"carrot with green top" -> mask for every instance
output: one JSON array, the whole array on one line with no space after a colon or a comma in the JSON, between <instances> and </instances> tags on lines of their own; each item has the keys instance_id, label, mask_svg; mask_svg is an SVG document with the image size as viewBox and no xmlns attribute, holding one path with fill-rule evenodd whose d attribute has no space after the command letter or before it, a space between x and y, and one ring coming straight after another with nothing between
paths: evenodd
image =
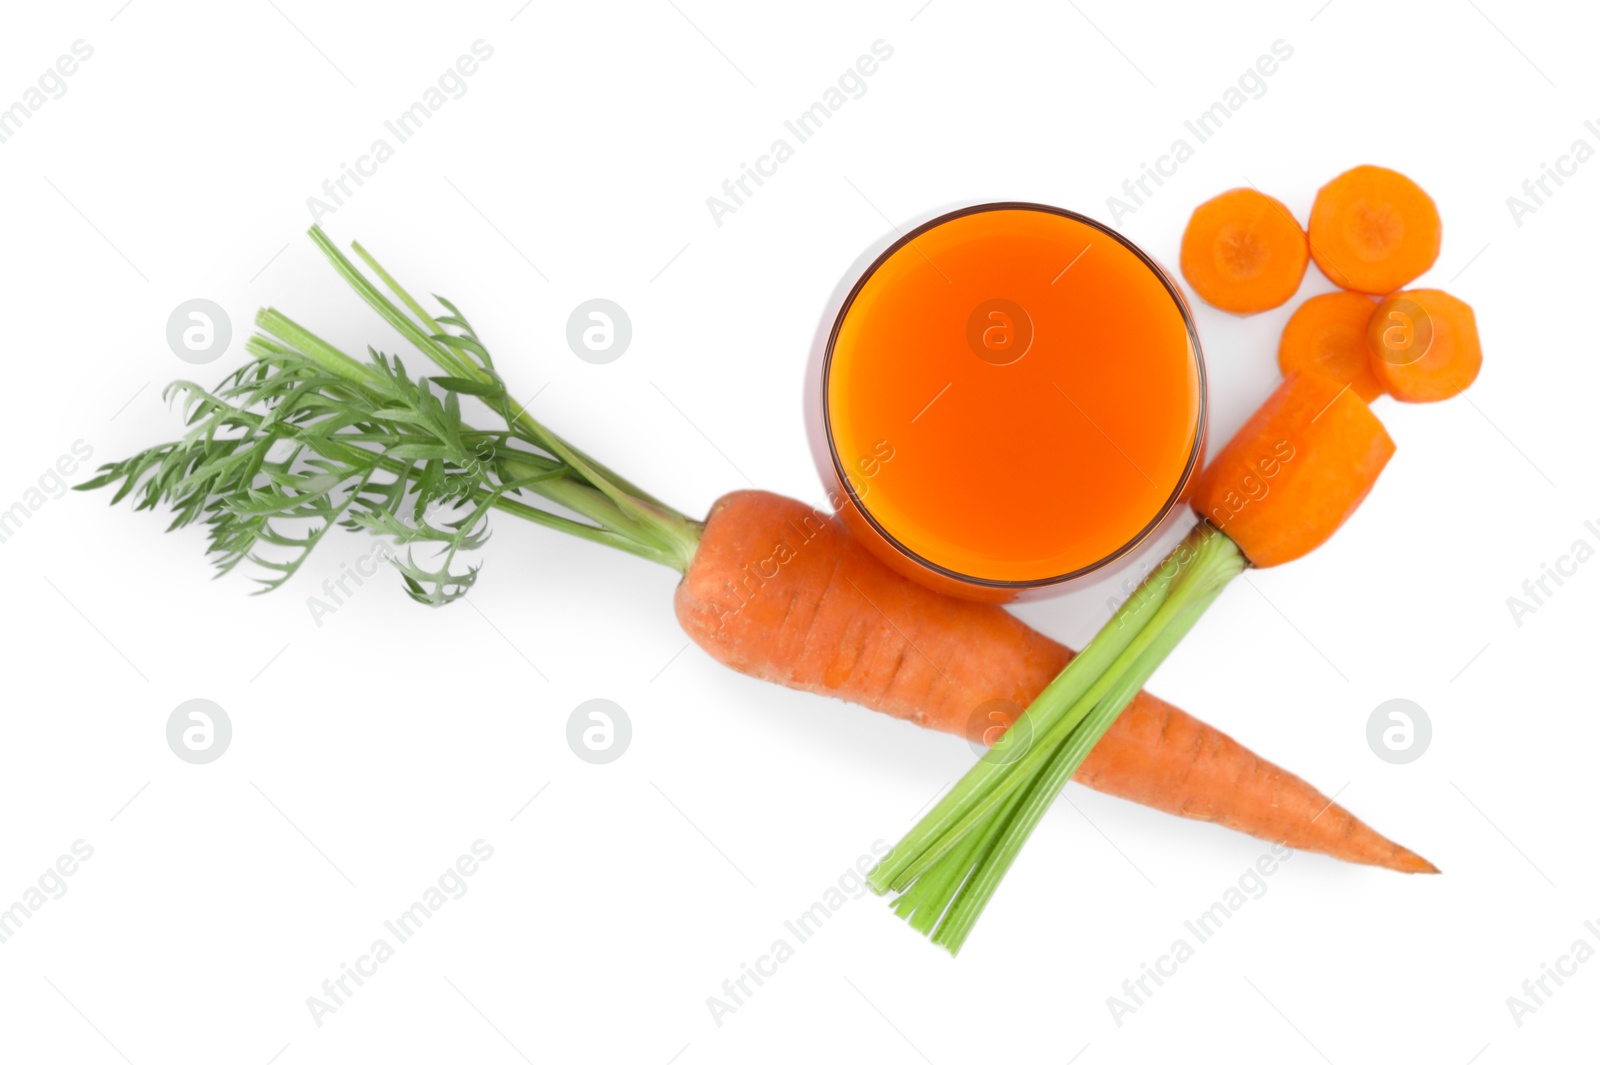
<instances>
[{"instance_id":1,"label":"carrot with green top","mask_svg":"<svg viewBox=\"0 0 1600 1065\"><path fill-rule=\"evenodd\" d=\"M114 502L131 496L140 510L171 506L174 526L203 525L220 572L248 563L264 571L264 591L288 581L336 524L396 541L394 563L411 598L438 607L467 595L479 572L463 560L486 540L491 515L516 518L633 554L683 574L673 603L683 630L715 659L751 676L852 701L928 727L980 739L988 723L979 711L999 699L1026 706L1072 659L1073 653L999 607L945 598L886 569L828 512L766 492L736 492L720 499L703 522L670 507L562 438L517 403L466 316L447 300L430 313L357 244L355 250L377 283L314 228L312 239L364 302L438 371L425 377L386 353L358 361L275 309L262 311L246 350L254 357L212 390L181 381L167 391L184 399L189 435L106 466L81 489L115 485ZM1223 734L1151 695L1129 692L1134 703L1080 768L1087 785L1164 810L1354 861L1409 871L1427 863L1381 836L1304 781L1259 758ZM487 429L467 419L469 402L486 407Z\"/></svg>"}]
</instances>

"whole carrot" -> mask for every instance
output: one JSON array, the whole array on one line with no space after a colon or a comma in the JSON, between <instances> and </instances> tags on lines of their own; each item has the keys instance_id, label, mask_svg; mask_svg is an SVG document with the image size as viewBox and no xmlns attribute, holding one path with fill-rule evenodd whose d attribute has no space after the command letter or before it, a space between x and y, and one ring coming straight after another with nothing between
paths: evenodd
<instances>
[{"instance_id":1,"label":"whole carrot","mask_svg":"<svg viewBox=\"0 0 1600 1065\"><path fill-rule=\"evenodd\" d=\"M401 549L394 560L410 596L438 606L466 594L479 572L460 559L486 539L488 514L511 515L658 562L685 573L674 604L684 629L715 658L742 672L797 688L844 698L932 728L982 738L988 723L978 711L993 698L1028 705L1073 655L1000 608L942 598L881 566L830 516L768 492L739 492L722 499L703 523L674 510L551 432L514 401L466 318L447 300L431 315L358 245L355 250L393 295L387 295L314 227L312 237L344 279L379 316L443 372L417 377L396 357L380 354L358 362L278 311L262 311L247 349L254 358L211 391L183 381L168 390L183 397L190 434L107 466L81 489L117 485L113 502L131 496L140 510L170 505L176 526L205 525L214 561L224 572L248 560L265 570L268 591L289 580L335 524L394 538ZM1379 836L1314 789L1165 702L1143 694L1079 772L1085 784L1156 807L1348 860L1412 872L1428 863ZM496 429L478 429L463 419L463 397L484 403L499 420Z\"/></svg>"},{"instance_id":2,"label":"whole carrot","mask_svg":"<svg viewBox=\"0 0 1600 1065\"><path fill-rule=\"evenodd\" d=\"M739 672L799 689L844 699L929 727L982 741L993 723L980 711L996 699L1027 707L1073 657L1073 651L1032 629L1001 607L940 596L884 567L838 522L803 503L767 492L740 491L721 498L712 508L697 552L675 594L676 615L685 631L714 658ZM1152 695L1141 691L1087 758L1075 778L1087 786L1176 815L1209 821L1273 842L1404 872L1434 872L1427 860L1386 839L1300 778L1261 758L1226 735Z\"/></svg>"}]
</instances>

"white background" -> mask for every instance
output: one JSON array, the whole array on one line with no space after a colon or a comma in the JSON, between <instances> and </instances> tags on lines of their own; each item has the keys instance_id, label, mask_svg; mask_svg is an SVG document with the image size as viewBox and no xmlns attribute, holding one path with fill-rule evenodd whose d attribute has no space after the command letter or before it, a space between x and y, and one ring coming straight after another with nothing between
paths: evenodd
<instances>
[{"instance_id":1,"label":"white background","mask_svg":"<svg viewBox=\"0 0 1600 1065\"><path fill-rule=\"evenodd\" d=\"M1139 1011L1115 1025L1106 1004L1268 847L1073 787L1049 814L957 962L910 932L873 897L852 901L720 1027L705 1005L878 839L890 839L973 758L960 740L733 675L690 647L672 620L669 570L505 520L467 603L429 613L384 578L316 626L305 598L370 545L341 534L283 591L255 599L243 574L212 583L199 533L80 494L48 499L0 549L6 583L0 906L16 901L79 838L94 854L0 951L0 1059L83 1063L602 1060L1080 1061L1491 1062L1592 1059L1600 963L1587 963L1518 1027L1505 1002L1600 920L1594 825L1596 561L1516 625L1505 601L1600 521L1594 482L1594 239L1600 162L1587 163L1519 227L1505 200L1599 121L1593 15L1576 4L1306 2L1162 5L974 3L747 5L681 0L620 5L101 1L12 11L0 39L0 107L82 38L94 54L0 151L7 341L0 510L20 500L79 439L103 462L178 434L159 387L174 376L210 383L238 362L255 308L274 304L351 350L394 345L306 242L307 201L480 38L494 57L324 225L341 242L362 238L413 288L455 298L546 421L691 514L745 483L818 499L800 401L810 337L828 295L857 254L902 221L954 200L1033 198L1109 218L1107 201L1279 39L1294 55L1121 229L1169 264L1189 210L1248 179L1305 218L1318 185L1358 162L1400 168L1433 193L1446 224L1442 255L1426 279L1475 305L1488 361L1469 398L1422 408L1377 404L1400 449L1368 503L1325 550L1233 586L1150 686L1314 783L1446 871L1418 879L1298 855ZM1198 307L1219 441L1276 385L1275 340L1293 305L1246 320ZM894 53L825 128L719 228L704 203L880 38ZM479 838L495 849L468 886L319 1028L305 1004ZM212 367L187 367L165 345L168 313L195 296L220 302L234 322L234 348ZM184 764L165 745L167 715L195 696L216 700L233 719L233 745L210 766ZM565 347L566 315L596 295L627 308L635 340L618 362L590 366ZM626 707L634 741L613 765L585 765L563 740L568 713L594 696ZM1386 765L1364 739L1372 708L1401 696L1427 709L1435 738L1418 762ZM1031 624L1077 645L1105 619L1105 587L1022 608ZM1331 286L1312 268L1301 297Z\"/></svg>"}]
</instances>

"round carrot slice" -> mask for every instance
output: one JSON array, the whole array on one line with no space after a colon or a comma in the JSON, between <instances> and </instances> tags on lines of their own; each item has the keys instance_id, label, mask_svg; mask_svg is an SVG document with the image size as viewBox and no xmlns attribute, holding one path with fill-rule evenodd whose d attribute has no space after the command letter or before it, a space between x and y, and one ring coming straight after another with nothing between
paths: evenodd
<instances>
[{"instance_id":1,"label":"round carrot slice","mask_svg":"<svg viewBox=\"0 0 1600 1065\"><path fill-rule=\"evenodd\" d=\"M1441 225L1436 205L1424 191L1406 176L1386 168L1364 164L1342 173L1322 187L1315 199L1308 229L1311 254L1321 271L1341 288L1384 296L1414 280L1433 265L1440 251Z\"/></svg>"},{"instance_id":2,"label":"round carrot slice","mask_svg":"<svg viewBox=\"0 0 1600 1065\"><path fill-rule=\"evenodd\" d=\"M1370 402L1384 392L1384 386L1370 365L1367 330L1375 305L1373 298L1361 293L1342 291L1313 296L1298 307L1282 331L1278 355L1280 369L1285 377L1298 370L1311 371L1349 386L1365 401Z\"/></svg>"},{"instance_id":3,"label":"round carrot slice","mask_svg":"<svg viewBox=\"0 0 1600 1065\"><path fill-rule=\"evenodd\" d=\"M1437 289L1417 289L1397 292L1381 302L1373 312L1366 331L1369 360L1373 372L1395 398L1407 402L1432 402L1454 397L1473 383L1482 367L1482 353L1474 313L1470 305Z\"/></svg>"},{"instance_id":4,"label":"round carrot slice","mask_svg":"<svg viewBox=\"0 0 1600 1065\"><path fill-rule=\"evenodd\" d=\"M1250 314L1277 307L1292 297L1302 280L1308 262L1307 237L1286 207L1280 202L1252 188L1237 188L1223 193L1197 207L1189 221L1181 244L1180 269L1196 293L1210 305L1238 314Z\"/></svg>"}]
</instances>

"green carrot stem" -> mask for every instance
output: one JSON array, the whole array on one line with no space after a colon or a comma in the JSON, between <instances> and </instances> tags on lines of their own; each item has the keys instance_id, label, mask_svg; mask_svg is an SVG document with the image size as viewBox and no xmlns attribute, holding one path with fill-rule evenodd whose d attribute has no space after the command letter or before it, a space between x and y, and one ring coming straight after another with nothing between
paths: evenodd
<instances>
[{"instance_id":1,"label":"green carrot stem","mask_svg":"<svg viewBox=\"0 0 1600 1065\"><path fill-rule=\"evenodd\" d=\"M973 812L980 803L996 801L993 789L1009 780L1014 788L1018 769L1029 773L1043 759L1052 728L1066 716L1154 615L1176 573L1176 568L1164 564L1148 577L1089 645L1084 648L1035 700L1026 713L1007 732L1013 746L1008 746L1004 736L933 808L869 874L868 883L878 893L903 890L908 875L915 875L944 852L926 853L953 826L965 822L970 830ZM1018 757L1014 745L1019 737L1031 746Z\"/></svg>"},{"instance_id":2,"label":"green carrot stem","mask_svg":"<svg viewBox=\"0 0 1600 1065\"><path fill-rule=\"evenodd\" d=\"M579 508L579 512L645 545L657 559L683 572L692 558L699 539L699 523L645 495L538 422L522 405L506 394L504 413L508 420L538 444L575 469L591 489L607 497L619 516L602 520ZM337 270L372 308L449 374L484 383L500 384L491 368L474 365L436 337L444 333L438 322L358 241L352 248L417 319L407 315L370 282L316 225L309 234ZM568 500L549 497L570 507Z\"/></svg>"},{"instance_id":3,"label":"green carrot stem","mask_svg":"<svg viewBox=\"0 0 1600 1065\"><path fill-rule=\"evenodd\" d=\"M1247 563L1231 540L1204 521L1191 532L1009 730L1031 745L1022 755L992 749L868 876L873 890L914 893L915 903L895 910L952 953L958 951L1039 819L1128 703L1226 585Z\"/></svg>"},{"instance_id":4,"label":"green carrot stem","mask_svg":"<svg viewBox=\"0 0 1600 1065\"><path fill-rule=\"evenodd\" d=\"M265 588L276 588L293 576L333 525L365 530L409 548L393 561L411 597L432 606L455 601L473 585L479 567L453 565L461 554L475 550L488 537L487 514L497 511L686 571L697 550L704 525L664 504L553 433L513 402L488 351L454 303L435 297L446 313L430 312L359 244L354 251L376 282L314 226L310 238L364 303L445 374L431 378L407 369L401 358L368 347L368 360L357 360L279 311L264 309L245 348L254 361L229 375L213 390L178 381L165 394L184 396L185 436L102 466L79 490L115 485L113 503L132 495L139 510L169 503L174 513L171 528L202 523L219 574L249 560L266 570ZM501 425L482 430L463 420L463 397L480 399ZM289 521L311 521L310 532L279 527ZM435 507L448 507L449 517L433 520ZM432 560L414 553L432 544Z\"/></svg>"},{"instance_id":5,"label":"green carrot stem","mask_svg":"<svg viewBox=\"0 0 1600 1065\"><path fill-rule=\"evenodd\" d=\"M1027 798L988 853L985 862L969 878L932 939L956 955L1022 847L1045 812L1093 748L1174 647L1221 591L1220 587L1184 611L1165 632L1160 645L1148 648L1095 708L1049 765L1048 771L1027 790Z\"/></svg>"},{"instance_id":6,"label":"green carrot stem","mask_svg":"<svg viewBox=\"0 0 1600 1065\"><path fill-rule=\"evenodd\" d=\"M490 380L485 372L459 358L446 346L433 339L433 335L393 304L332 242L318 226L313 226L309 234L337 271L368 305L395 328L421 352L450 374L478 380ZM382 274L386 282L393 284L386 274ZM412 302L408 296L403 296L407 303Z\"/></svg>"},{"instance_id":7,"label":"green carrot stem","mask_svg":"<svg viewBox=\"0 0 1600 1065\"><path fill-rule=\"evenodd\" d=\"M582 515L602 528L578 535L622 549L684 571L698 545L700 524L651 498L634 499L632 484L613 485L607 478L621 480L533 420L519 404L508 400L512 420L540 445L549 447L556 456L577 470L582 479L533 485L531 490ZM487 383L498 383L492 371L478 367L435 338L443 333L438 321L358 242L352 245L358 255L414 316L415 320L390 301L328 238L320 227L313 226L309 236L361 298L449 375ZM295 329L294 337L279 336L303 348L308 343L324 367L345 375L366 368L292 323L286 323ZM543 524L574 533L573 523L560 524L531 513L532 508L499 507ZM336 357L345 363L335 370Z\"/></svg>"},{"instance_id":8,"label":"green carrot stem","mask_svg":"<svg viewBox=\"0 0 1600 1065\"><path fill-rule=\"evenodd\" d=\"M557 515L530 513L531 507L496 506L525 518L682 569L692 554L697 539L679 527L668 531L624 513L608 495L583 482L567 479L528 485L531 490L570 509L596 523L600 528L581 532L587 528ZM258 316L259 326L327 371L382 396L380 380L369 368L275 310L265 309ZM528 456L520 462L507 461L524 478L531 461L546 469L552 464L541 456ZM467 371L458 366L441 362L441 367L464 375ZM335 250L331 253L353 273L355 269Z\"/></svg>"},{"instance_id":9,"label":"green carrot stem","mask_svg":"<svg viewBox=\"0 0 1600 1065\"><path fill-rule=\"evenodd\" d=\"M402 301L434 336L444 332L432 315L401 286L362 245L359 241L353 241L351 247L367 265Z\"/></svg>"},{"instance_id":10,"label":"green carrot stem","mask_svg":"<svg viewBox=\"0 0 1600 1065\"><path fill-rule=\"evenodd\" d=\"M942 860L912 882L904 893L895 900L897 913L906 916L899 905L902 899L913 900L910 905L915 911L915 917L908 920L911 926L924 935L931 934L974 869L980 865L993 838L1013 814L1023 793L1018 792L993 807L975 830L962 837Z\"/></svg>"},{"instance_id":11,"label":"green carrot stem","mask_svg":"<svg viewBox=\"0 0 1600 1065\"><path fill-rule=\"evenodd\" d=\"M377 381L370 368L356 361L274 309L264 308L257 313L256 323L262 330L310 359L326 371L358 385L373 387Z\"/></svg>"}]
</instances>

